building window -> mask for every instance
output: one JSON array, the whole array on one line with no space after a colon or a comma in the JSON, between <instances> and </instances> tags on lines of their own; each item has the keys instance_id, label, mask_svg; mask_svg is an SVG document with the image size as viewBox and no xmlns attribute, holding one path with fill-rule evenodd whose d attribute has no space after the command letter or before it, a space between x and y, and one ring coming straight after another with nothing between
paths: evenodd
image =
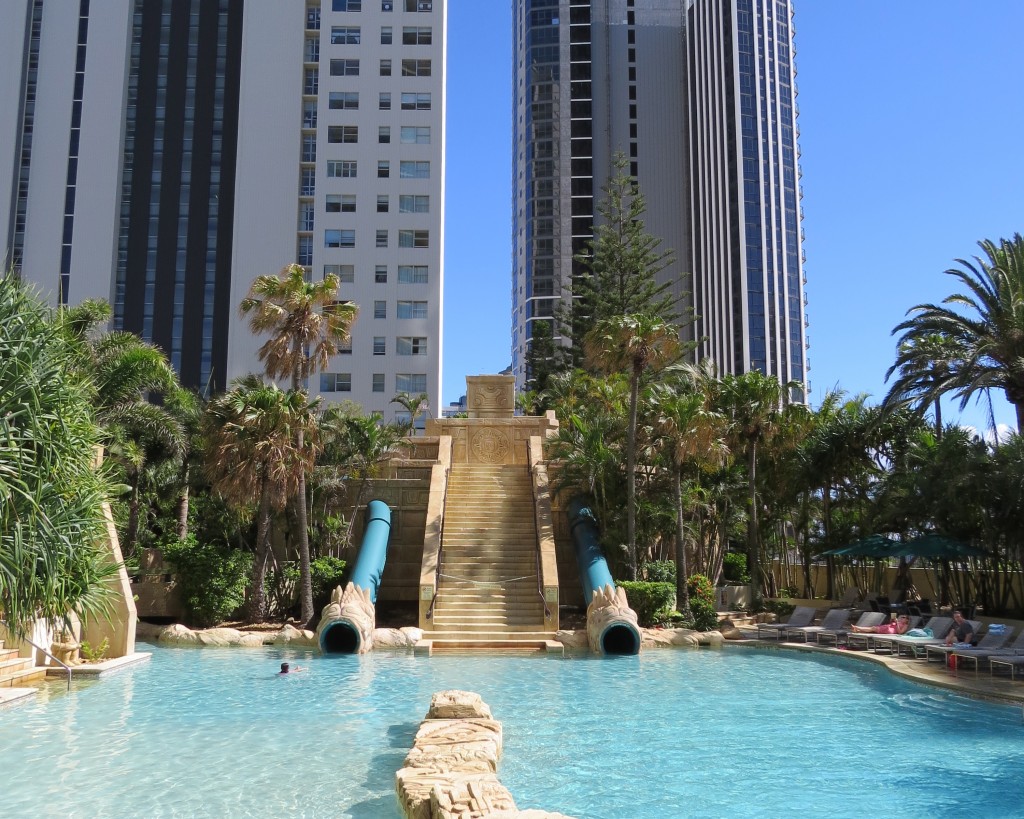
<instances>
[{"instance_id":1,"label":"building window","mask_svg":"<svg viewBox=\"0 0 1024 819\"><path fill-rule=\"evenodd\" d=\"M431 94L428 92L403 92L401 95L401 110L431 110Z\"/></svg>"},{"instance_id":2,"label":"building window","mask_svg":"<svg viewBox=\"0 0 1024 819\"><path fill-rule=\"evenodd\" d=\"M304 202L300 204L298 231L312 231L314 227L314 205L310 202Z\"/></svg>"},{"instance_id":3,"label":"building window","mask_svg":"<svg viewBox=\"0 0 1024 819\"><path fill-rule=\"evenodd\" d=\"M311 163L316 161L316 134L303 134L301 158L301 162Z\"/></svg>"},{"instance_id":4,"label":"building window","mask_svg":"<svg viewBox=\"0 0 1024 819\"><path fill-rule=\"evenodd\" d=\"M362 10L362 0L333 0L332 5L333 11L338 12L358 12Z\"/></svg>"},{"instance_id":5,"label":"building window","mask_svg":"<svg viewBox=\"0 0 1024 819\"><path fill-rule=\"evenodd\" d=\"M379 194L377 197L377 213L387 213L389 210L389 196L386 194Z\"/></svg>"},{"instance_id":6,"label":"building window","mask_svg":"<svg viewBox=\"0 0 1024 819\"><path fill-rule=\"evenodd\" d=\"M305 266L311 266L313 262L313 241L312 237L306 236L298 237L297 252L297 260L300 265Z\"/></svg>"},{"instance_id":7,"label":"building window","mask_svg":"<svg viewBox=\"0 0 1024 819\"><path fill-rule=\"evenodd\" d=\"M376 300L374 303L374 319L386 319L387 315L386 305L386 301L382 300Z\"/></svg>"},{"instance_id":8,"label":"building window","mask_svg":"<svg viewBox=\"0 0 1024 819\"><path fill-rule=\"evenodd\" d=\"M325 247L330 248L351 248L355 247L355 229L345 229L343 230L325 230Z\"/></svg>"},{"instance_id":9,"label":"building window","mask_svg":"<svg viewBox=\"0 0 1024 819\"><path fill-rule=\"evenodd\" d=\"M359 96L358 92L352 91L342 91L338 92L330 92L329 97L329 108L334 109L355 110L359 108Z\"/></svg>"},{"instance_id":10,"label":"building window","mask_svg":"<svg viewBox=\"0 0 1024 819\"><path fill-rule=\"evenodd\" d=\"M353 160L327 160L327 176L334 178L356 178L357 174L357 162Z\"/></svg>"},{"instance_id":11,"label":"building window","mask_svg":"<svg viewBox=\"0 0 1024 819\"><path fill-rule=\"evenodd\" d=\"M386 344L385 337L373 337L373 355L379 356L385 355L386 351Z\"/></svg>"},{"instance_id":12,"label":"building window","mask_svg":"<svg viewBox=\"0 0 1024 819\"><path fill-rule=\"evenodd\" d=\"M425 195L400 195L399 200L399 213L429 213L429 196Z\"/></svg>"},{"instance_id":13,"label":"building window","mask_svg":"<svg viewBox=\"0 0 1024 819\"><path fill-rule=\"evenodd\" d=\"M300 174L300 196L315 196L315 168L302 168Z\"/></svg>"},{"instance_id":14,"label":"building window","mask_svg":"<svg viewBox=\"0 0 1024 819\"><path fill-rule=\"evenodd\" d=\"M430 126L402 126L400 133L400 140L402 144L430 144L431 140Z\"/></svg>"},{"instance_id":15,"label":"building window","mask_svg":"<svg viewBox=\"0 0 1024 819\"><path fill-rule=\"evenodd\" d=\"M304 73L303 94L309 96L315 96L318 92L318 68L307 68Z\"/></svg>"},{"instance_id":16,"label":"building window","mask_svg":"<svg viewBox=\"0 0 1024 819\"><path fill-rule=\"evenodd\" d=\"M344 44L357 45L361 43L361 30L359 26L334 26L331 30L331 44L337 45Z\"/></svg>"},{"instance_id":17,"label":"building window","mask_svg":"<svg viewBox=\"0 0 1024 819\"><path fill-rule=\"evenodd\" d=\"M384 12L392 12L394 7L395 0L381 0L381 10Z\"/></svg>"},{"instance_id":18,"label":"building window","mask_svg":"<svg viewBox=\"0 0 1024 819\"><path fill-rule=\"evenodd\" d=\"M346 340L341 341L337 343L336 348L337 354L346 355L351 355L353 351L353 346L351 337Z\"/></svg>"},{"instance_id":19,"label":"building window","mask_svg":"<svg viewBox=\"0 0 1024 819\"><path fill-rule=\"evenodd\" d=\"M388 279L387 265L375 265L375 283L380 284L386 284Z\"/></svg>"},{"instance_id":20,"label":"building window","mask_svg":"<svg viewBox=\"0 0 1024 819\"><path fill-rule=\"evenodd\" d=\"M400 319L423 319L427 318L427 301L398 301L397 305L397 317Z\"/></svg>"},{"instance_id":21,"label":"building window","mask_svg":"<svg viewBox=\"0 0 1024 819\"><path fill-rule=\"evenodd\" d=\"M430 161L400 161L400 178L407 179L430 179Z\"/></svg>"},{"instance_id":22,"label":"building window","mask_svg":"<svg viewBox=\"0 0 1024 819\"><path fill-rule=\"evenodd\" d=\"M391 92L379 92L379 110L391 110Z\"/></svg>"},{"instance_id":23,"label":"building window","mask_svg":"<svg viewBox=\"0 0 1024 819\"><path fill-rule=\"evenodd\" d=\"M324 275L325 279L329 275L333 275L337 277L341 283L354 283L354 265L348 264L341 265L339 264L324 264Z\"/></svg>"},{"instance_id":24,"label":"building window","mask_svg":"<svg viewBox=\"0 0 1024 819\"><path fill-rule=\"evenodd\" d=\"M405 392L411 394L418 394L426 392L426 374L406 374L400 373L396 375L396 392Z\"/></svg>"},{"instance_id":25,"label":"building window","mask_svg":"<svg viewBox=\"0 0 1024 819\"><path fill-rule=\"evenodd\" d=\"M376 232L376 248L384 248L388 247L388 230L384 229L378 229Z\"/></svg>"},{"instance_id":26,"label":"building window","mask_svg":"<svg viewBox=\"0 0 1024 819\"><path fill-rule=\"evenodd\" d=\"M329 213L352 213L356 212L356 194L344 194L340 195L334 194L328 194L326 198L326 211Z\"/></svg>"},{"instance_id":27,"label":"building window","mask_svg":"<svg viewBox=\"0 0 1024 819\"><path fill-rule=\"evenodd\" d=\"M403 45L432 45L432 29L428 26L403 27L402 39Z\"/></svg>"},{"instance_id":28,"label":"building window","mask_svg":"<svg viewBox=\"0 0 1024 819\"><path fill-rule=\"evenodd\" d=\"M431 76L431 59L402 59L402 77L427 77Z\"/></svg>"},{"instance_id":29,"label":"building window","mask_svg":"<svg viewBox=\"0 0 1024 819\"><path fill-rule=\"evenodd\" d=\"M351 373L325 373L320 374L320 393L345 392L351 392Z\"/></svg>"},{"instance_id":30,"label":"building window","mask_svg":"<svg viewBox=\"0 0 1024 819\"><path fill-rule=\"evenodd\" d=\"M428 267L425 265L399 265L398 270L398 282L401 284L427 284L429 280Z\"/></svg>"},{"instance_id":31,"label":"building window","mask_svg":"<svg viewBox=\"0 0 1024 819\"><path fill-rule=\"evenodd\" d=\"M309 63L315 63L319 62L319 37L311 37L306 39L304 49L304 62Z\"/></svg>"},{"instance_id":32,"label":"building window","mask_svg":"<svg viewBox=\"0 0 1024 819\"><path fill-rule=\"evenodd\" d=\"M379 144L389 144L391 140L390 137L390 126L379 126L378 131L378 140Z\"/></svg>"},{"instance_id":33,"label":"building window","mask_svg":"<svg viewBox=\"0 0 1024 819\"><path fill-rule=\"evenodd\" d=\"M330 72L332 76L358 76L360 72L359 67L359 60L354 58L346 58L342 59L332 59L330 62Z\"/></svg>"},{"instance_id":34,"label":"building window","mask_svg":"<svg viewBox=\"0 0 1024 819\"><path fill-rule=\"evenodd\" d=\"M328 143L345 143L350 144L358 142L358 126L352 125L344 125L340 126L328 126Z\"/></svg>"},{"instance_id":35,"label":"building window","mask_svg":"<svg viewBox=\"0 0 1024 819\"><path fill-rule=\"evenodd\" d=\"M391 59L381 59L379 66L379 73L381 77L390 77L392 74L392 63Z\"/></svg>"},{"instance_id":36,"label":"building window","mask_svg":"<svg viewBox=\"0 0 1024 819\"><path fill-rule=\"evenodd\" d=\"M432 11L432 0L405 0L405 12L428 12Z\"/></svg>"},{"instance_id":37,"label":"building window","mask_svg":"<svg viewBox=\"0 0 1024 819\"><path fill-rule=\"evenodd\" d=\"M427 355L427 337L398 337L396 340L396 354L405 356L412 355Z\"/></svg>"},{"instance_id":38,"label":"building window","mask_svg":"<svg viewBox=\"0 0 1024 819\"><path fill-rule=\"evenodd\" d=\"M319 5L315 7L310 7L306 9L306 30L320 30L320 24L321 18Z\"/></svg>"},{"instance_id":39,"label":"building window","mask_svg":"<svg viewBox=\"0 0 1024 819\"><path fill-rule=\"evenodd\" d=\"M303 114L302 127L305 129L315 129L317 126L317 104L315 100L308 100L303 102Z\"/></svg>"},{"instance_id":40,"label":"building window","mask_svg":"<svg viewBox=\"0 0 1024 819\"><path fill-rule=\"evenodd\" d=\"M385 390L385 374L381 373L374 373L372 376L372 392L379 393L383 393Z\"/></svg>"},{"instance_id":41,"label":"building window","mask_svg":"<svg viewBox=\"0 0 1024 819\"><path fill-rule=\"evenodd\" d=\"M399 230L399 247L406 248L429 248L429 230Z\"/></svg>"},{"instance_id":42,"label":"building window","mask_svg":"<svg viewBox=\"0 0 1024 819\"><path fill-rule=\"evenodd\" d=\"M389 178L390 174L390 160L379 160L377 164L377 174L378 178Z\"/></svg>"}]
</instances>

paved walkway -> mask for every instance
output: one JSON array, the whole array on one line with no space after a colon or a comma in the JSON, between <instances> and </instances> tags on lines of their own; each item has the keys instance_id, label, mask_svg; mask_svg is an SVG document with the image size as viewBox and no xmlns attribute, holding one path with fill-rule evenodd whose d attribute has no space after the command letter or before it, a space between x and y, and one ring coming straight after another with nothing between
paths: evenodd
<instances>
[{"instance_id":1,"label":"paved walkway","mask_svg":"<svg viewBox=\"0 0 1024 819\"><path fill-rule=\"evenodd\" d=\"M1024 680L1013 681L1007 676L992 676L986 668L977 673L971 670L957 672L948 670L943 663L913 659L909 657L884 654L876 654L872 651L851 650L794 642L756 639L756 629L741 626L740 630L748 639L727 641L726 645L749 646L792 650L842 656L851 661L871 662L886 666L892 673L919 683L938 687L957 692L963 695L1024 705Z\"/></svg>"}]
</instances>

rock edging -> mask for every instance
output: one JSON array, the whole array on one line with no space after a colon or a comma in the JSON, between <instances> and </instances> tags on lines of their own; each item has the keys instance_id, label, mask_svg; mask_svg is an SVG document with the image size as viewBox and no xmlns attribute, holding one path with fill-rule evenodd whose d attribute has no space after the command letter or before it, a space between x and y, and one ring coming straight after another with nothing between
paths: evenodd
<instances>
[{"instance_id":1,"label":"rock edging","mask_svg":"<svg viewBox=\"0 0 1024 819\"><path fill-rule=\"evenodd\" d=\"M139 623L137 629L137 637L142 640L177 645L261 647L268 645L282 647L317 648L318 644L313 631L299 629L287 624L277 632L252 632L230 628L217 628L194 631L179 623L167 626ZM411 648L422 638L423 632L417 628L406 627L399 629L375 629L373 633L373 645L378 648Z\"/></svg>"}]
</instances>

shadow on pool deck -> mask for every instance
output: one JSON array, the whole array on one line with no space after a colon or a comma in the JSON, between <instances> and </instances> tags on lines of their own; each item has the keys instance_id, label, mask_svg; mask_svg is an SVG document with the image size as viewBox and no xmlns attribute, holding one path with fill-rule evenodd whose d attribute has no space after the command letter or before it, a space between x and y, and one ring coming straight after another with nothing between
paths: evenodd
<instances>
[{"instance_id":1,"label":"shadow on pool deck","mask_svg":"<svg viewBox=\"0 0 1024 819\"><path fill-rule=\"evenodd\" d=\"M1012 681L1009 677L993 676L986 670L976 673L972 671L958 672L947 670L945 664L883 654L876 654L872 651L862 651L832 648L803 643L758 639L753 628L739 627L747 639L727 641L725 645L783 649L839 656L853 661L872 662L887 667L892 673L918 683L939 687L968 696L1019 704L1024 704L1024 683Z\"/></svg>"}]
</instances>

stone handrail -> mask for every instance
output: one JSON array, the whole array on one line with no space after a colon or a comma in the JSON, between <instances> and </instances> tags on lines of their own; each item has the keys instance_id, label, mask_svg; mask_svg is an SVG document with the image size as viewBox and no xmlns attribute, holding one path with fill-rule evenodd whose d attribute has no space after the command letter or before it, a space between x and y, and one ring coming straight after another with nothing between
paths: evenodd
<instances>
[{"instance_id":1,"label":"stone handrail","mask_svg":"<svg viewBox=\"0 0 1024 819\"><path fill-rule=\"evenodd\" d=\"M543 459L543 439L539 436L531 436L528 443L528 461L532 477L538 551L538 570L540 591L544 604L546 630L557 630L559 626L559 594L558 575L549 483L546 464Z\"/></svg>"},{"instance_id":2,"label":"stone handrail","mask_svg":"<svg viewBox=\"0 0 1024 819\"><path fill-rule=\"evenodd\" d=\"M430 629L430 614L437 587L437 579L440 566L447 484L452 458L452 437L439 435L438 458L431 468L431 479L427 506L423 553L419 583L418 603L419 613L419 628Z\"/></svg>"}]
</instances>

